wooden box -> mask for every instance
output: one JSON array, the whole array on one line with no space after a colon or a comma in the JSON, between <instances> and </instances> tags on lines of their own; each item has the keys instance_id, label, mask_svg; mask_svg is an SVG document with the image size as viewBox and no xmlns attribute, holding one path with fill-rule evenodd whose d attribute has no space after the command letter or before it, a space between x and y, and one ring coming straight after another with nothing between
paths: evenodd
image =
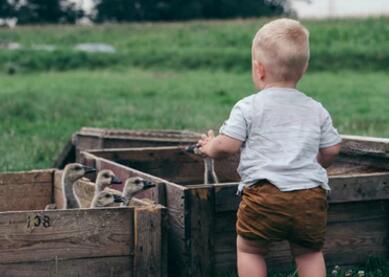
<instances>
[{"instance_id":1,"label":"wooden box","mask_svg":"<svg viewBox=\"0 0 389 277\"><path fill-rule=\"evenodd\" d=\"M137 175L154 181L165 182L164 186L159 187L145 195L168 207L168 218L170 226L169 239L169 276L212 276L234 271L236 266L235 229L236 213L240 199L235 194L239 178L236 172L238 161L236 157L215 161L215 168L221 183L216 185L204 185L202 180L204 167L202 159L186 153L179 147L159 147L151 148L98 150L83 154L83 161L100 169L107 168L113 169L121 176L132 176ZM328 265L346 265L364 262L370 256L388 257L389 227L389 140L344 136L342 153L335 164L328 170L331 188L327 237L324 251ZM289 269L292 261L287 243L276 243L267 257L270 269Z\"/></svg>"},{"instance_id":2,"label":"wooden box","mask_svg":"<svg viewBox=\"0 0 389 277\"><path fill-rule=\"evenodd\" d=\"M62 152L54 163L54 167L62 169L67 163L73 162L79 160L79 152L91 149L128 148L133 147L166 146L171 146L194 143L199 140L200 134L190 131L166 130L134 130L112 129L95 128L83 127L80 131L76 132L65 146Z\"/></svg>"},{"instance_id":3,"label":"wooden box","mask_svg":"<svg viewBox=\"0 0 389 277\"><path fill-rule=\"evenodd\" d=\"M60 186L58 182L61 173L53 169L26 172L8 173L0 173L0 276L38 276L166 276L167 268L166 221L166 209L160 205L152 204L148 201L139 200L135 206L111 208L55 210L43 210L48 203L55 203L60 208L62 204Z\"/></svg>"}]
</instances>

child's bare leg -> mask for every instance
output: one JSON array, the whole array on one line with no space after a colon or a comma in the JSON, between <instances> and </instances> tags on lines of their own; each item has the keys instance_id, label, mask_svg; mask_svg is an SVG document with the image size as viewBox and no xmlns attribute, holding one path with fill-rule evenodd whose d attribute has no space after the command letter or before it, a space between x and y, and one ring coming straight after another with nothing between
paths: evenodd
<instances>
[{"instance_id":1,"label":"child's bare leg","mask_svg":"<svg viewBox=\"0 0 389 277\"><path fill-rule=\"evenodd\" d=\"M306 254L305 254L295 257L295 260L298 271L298 276L301 277L325 277L326 275L326 269L323 254L321 251L317 251L319 252L314 252Z\"/></svg>"},{"instance_id":2,"label":"child's bare leg","mask_svg":"<svg viewBox=\"0 0 389 277\"><path fill-rule=\"evenodd\" d=\"M264 250L258 245L253 241L247 240L238 235L237 238L237 259L238 273L239 277L267 277L267 270L265 261L262 254Z\"/></svg>"}]
</instances>

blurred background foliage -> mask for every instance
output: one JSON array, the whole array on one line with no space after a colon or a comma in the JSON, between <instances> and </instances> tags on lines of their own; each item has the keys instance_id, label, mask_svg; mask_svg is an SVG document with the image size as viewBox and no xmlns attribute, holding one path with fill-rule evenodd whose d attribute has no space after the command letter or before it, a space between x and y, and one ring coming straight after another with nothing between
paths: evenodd
<instances>
[{"instance_id":1,"label":"blurred background foliage","mask_svg":"<svg viewBox=\"0 0 389 277\"><path fill-rule=\"evenodd\" d=\"M155 21L164 21L196 19L250 17L278 15L283 13L285 0L242 0L238 1L234 0L94 0L95 8L92 14L87 16L91 19L98 22ZM86 16L85 12L74 3L67 0L0 0L0 18L5 18L16 17L20 24L63 23L73 23L78 19Z\"/></svg>"}]
</instances>

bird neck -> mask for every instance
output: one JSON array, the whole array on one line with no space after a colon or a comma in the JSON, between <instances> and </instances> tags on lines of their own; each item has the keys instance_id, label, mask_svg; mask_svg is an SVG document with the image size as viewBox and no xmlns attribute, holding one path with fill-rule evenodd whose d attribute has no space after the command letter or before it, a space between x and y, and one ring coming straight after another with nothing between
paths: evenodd
<instances>
[{"instance_id":1,"label":"bird neck","mask_svg":"<svg viewBox=\"0 0 389 277\"><path fill-rule=\"evenodd\" d=\"M79 208L80 206L78 201L75 195L73 188L75 182L70 181L68 178L67 179L65 173L62 178L62 183L63 187L62 188L64 199L64 207L65 209L74 208Z\"/></svg>"},{"instance_id":2,"label":"bird neck","mask_svg":"<svg viewBox=\"0 0 389 277\"><path fill-rule=\"evenodd\" d=\"M218 179L214 168L214 160L211 158L204 158L204 169L205 167L204 176L204 184L216 184L218 183Z\"/></svg>"},{"instance_id":3,"label":"bird neck","mask_svg":"<svg viewBox=\"0 0 389 277\"><path fill-rule=\"evenodd\" d=\"M124 189L122 193L122 197L126 200L123 202L124 206L128 206L131 200L137 192L133 191L129 191Z\"/></svg>"}]
</instances>

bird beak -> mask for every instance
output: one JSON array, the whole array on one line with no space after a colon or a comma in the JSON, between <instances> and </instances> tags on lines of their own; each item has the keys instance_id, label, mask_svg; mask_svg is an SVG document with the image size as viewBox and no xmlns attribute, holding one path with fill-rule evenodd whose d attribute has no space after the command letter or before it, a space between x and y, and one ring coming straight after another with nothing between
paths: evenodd
<instances>
[{"instance_id":1,"label":"bird beak","mask_svg":"<svg viewBox=\"0 0 389 277\"><path fill-rule=\"evenodd\" d=\"M83 166L84 170L86 174L89 173L96 172L96 169L88 166Z\"/></svg>"},{"instance_id":2,"label":"bird beak","mask_svg":"<svg viewBox=\"0 0 389 277\"><path fill-rule=\"evenodd\" d=\"M114 202L117 203L125 202L125 200L122 196L114 194L113 196L114 198Z\"/></svg>"},{"instance_id":3,"label":"bird beak","mask_svg":"<svg viewBox=\"0 0 389 277\"><path fill-rule=\"evenodd\" d=\"M143 190L145 190L151 188L156 187L156 183L155 185L153 182L145 180L144 182L143 180Z\"/></svg>"},{"instance_id":4,"label":"bird beak","mask_svg":"<svg viewBox=\"0 0 389 277\"><path fill-rule=\"evenodd\" d=\"M185 150L186 152L194 154L195 152L196 147L197 149L197 144L193 144L191 145L186 147Z\"/></svg>"},{"instance_id":5,"label":"bird beak","mask_svg":"<svg viewBox=\"0 0 389 277\"><path fill-rule=\"evenodd\" d=\"M117 176L113 175L111 180L111 184L121 184L122 182Z\"/></svg>"}]
</instances>

